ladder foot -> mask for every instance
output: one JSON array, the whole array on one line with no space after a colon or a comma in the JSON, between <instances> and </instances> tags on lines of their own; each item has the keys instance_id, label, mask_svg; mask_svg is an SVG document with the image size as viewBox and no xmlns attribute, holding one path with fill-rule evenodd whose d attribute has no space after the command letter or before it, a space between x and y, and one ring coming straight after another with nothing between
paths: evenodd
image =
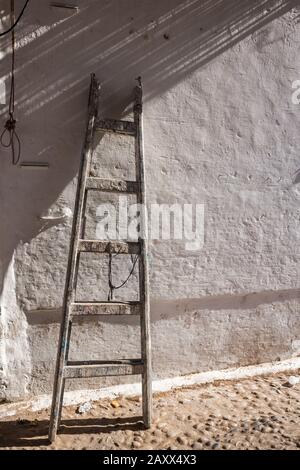
<instances>
[{"instance_id":1,"label":"ladder foot","mask_svg":"<svg viewBox=\"0 0 300 470\"><path fill-rule=\"evenodd\" d=\"M144 428L146 429L150 429L152 425L151 420L147 421L149 420L146 421L145 419L144 424Z\"/></svg>"},{"instance_id":2,"label":"ladder foot","mask_svg":"<svg viewBox=\"0 0 300 470\"><path fill-rule=\"evenodd\" d=\"M56 437L56 433L55 433L51 430L50 430L48 435L48 439L51 444L55 442Z\"/></svg>"}]
</instances>

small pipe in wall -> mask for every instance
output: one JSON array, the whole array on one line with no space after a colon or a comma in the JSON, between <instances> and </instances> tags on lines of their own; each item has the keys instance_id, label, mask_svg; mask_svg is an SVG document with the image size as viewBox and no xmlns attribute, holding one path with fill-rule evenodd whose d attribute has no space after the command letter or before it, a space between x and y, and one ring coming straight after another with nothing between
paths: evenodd
<instances>
[{"instance_id":1,"label":"small pipe in wall","mask_svg":"<svg viewBox=\"0 0 300 470\"><path fill-rule=\"evenodd\" d=\"M48 169L49 167L49 163L45 162L27 162L23 161L19 166L20 168L25 169Z\"/></svg>"},{"instance_id":2,"label":"small pipe in wall","mask_svg":"<svg viewBox=\"0 0 300 470\"><path fill-rule=\"evenodd\" d=\"M59 2L51 2L50 5L51 7L56 8L61 8L65 9L74 10L78 11L79 9L80 8L76 5L72 4L66 4Z\"/></svg>"}]
</instances>

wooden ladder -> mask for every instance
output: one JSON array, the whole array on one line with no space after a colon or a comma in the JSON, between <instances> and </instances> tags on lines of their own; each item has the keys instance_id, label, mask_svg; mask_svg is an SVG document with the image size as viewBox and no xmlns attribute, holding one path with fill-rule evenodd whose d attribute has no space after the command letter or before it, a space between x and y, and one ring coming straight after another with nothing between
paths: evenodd
<instances>
[{"instance_id":1,"label":"wooden ladder","mask_svg":"<svg viewBox=\"0 0 300 470\"><path fill-rule=\"evenodd\" d=\"M65 384L66 379L131 375L142 375L142 391L143 419L145 427L149 428L151 424L152 396L151 383L151 356L150 333L148 271L147 237L140 236L137 242L90 240L84 239L84 223L88 190L123 193L136 193L137 201L142 209L141 219L143 226L140 233L148 234L147 229L144 155L143 144L142 95L141 79L135 88L134 121L114 120L110 119L100 120L97 116L98 111L99 83L93 73L91 79L88 109L88 120L78 179L78 183L75 204L63 304L63 315L60 332L57 357L49 432L49 441L54 442L60 424ZM68 359L73 316L81 316L110 315L136 315L140 316L141 338L141 359L122 359L114 361L72 361ZM76 302L76 289L79 266L80 252L89 252L101 254L138 254L139 288L139 302ZM90 170L94 136L96 131L117 133L132 136L135 140L136 181L113 180L90 177Z\"/></svg>"}]
</instances>

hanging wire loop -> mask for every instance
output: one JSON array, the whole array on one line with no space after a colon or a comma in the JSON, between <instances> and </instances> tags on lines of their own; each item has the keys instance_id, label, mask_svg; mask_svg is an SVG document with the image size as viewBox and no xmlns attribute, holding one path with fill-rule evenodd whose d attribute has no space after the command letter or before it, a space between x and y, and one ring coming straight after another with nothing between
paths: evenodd
<instances>
[{"instance_id":1,"label":"hanging wire loop","mask_svg":"<svg viewBox=\"0 0 300 470\"><path fill-rule=\"evenodd\" d=\"M21 143L17 133L15 129L16 125L16 121L12 113L9 113L9 118L4 125L4 129L1 135L0 140L1 145L5 148L11 148L12 156L12 162L14 166L19 162L21 153Z\"/></svg>"}]
</instances>

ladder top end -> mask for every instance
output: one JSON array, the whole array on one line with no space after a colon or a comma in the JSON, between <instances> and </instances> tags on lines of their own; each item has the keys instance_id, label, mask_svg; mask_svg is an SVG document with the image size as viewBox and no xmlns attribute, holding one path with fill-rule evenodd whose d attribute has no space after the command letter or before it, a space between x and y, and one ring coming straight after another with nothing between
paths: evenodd
<instances>
[{"instance_id":1,"label":"ladder top end","mask_svg":"<svg viewBox=\"0 0 300 470\"><path fill-rule=\"evenodd\" d=\"M142 87L142 77L140 76L139 76L134 79L138 82L138 86L141 87Z\"/></svg>"},{"instance_id":2,"label":"ladder top end","mask_svg":"<svg viewBox=\"0 0 300 470\"><path fill-rule=\"evenodd\" d=\"M97 78L96 79L96 75L97 74L93 73L91 75L91 81L93 85L94 88L99 91L101 88L101 86Z\"/></svg>"}]
</instances>

